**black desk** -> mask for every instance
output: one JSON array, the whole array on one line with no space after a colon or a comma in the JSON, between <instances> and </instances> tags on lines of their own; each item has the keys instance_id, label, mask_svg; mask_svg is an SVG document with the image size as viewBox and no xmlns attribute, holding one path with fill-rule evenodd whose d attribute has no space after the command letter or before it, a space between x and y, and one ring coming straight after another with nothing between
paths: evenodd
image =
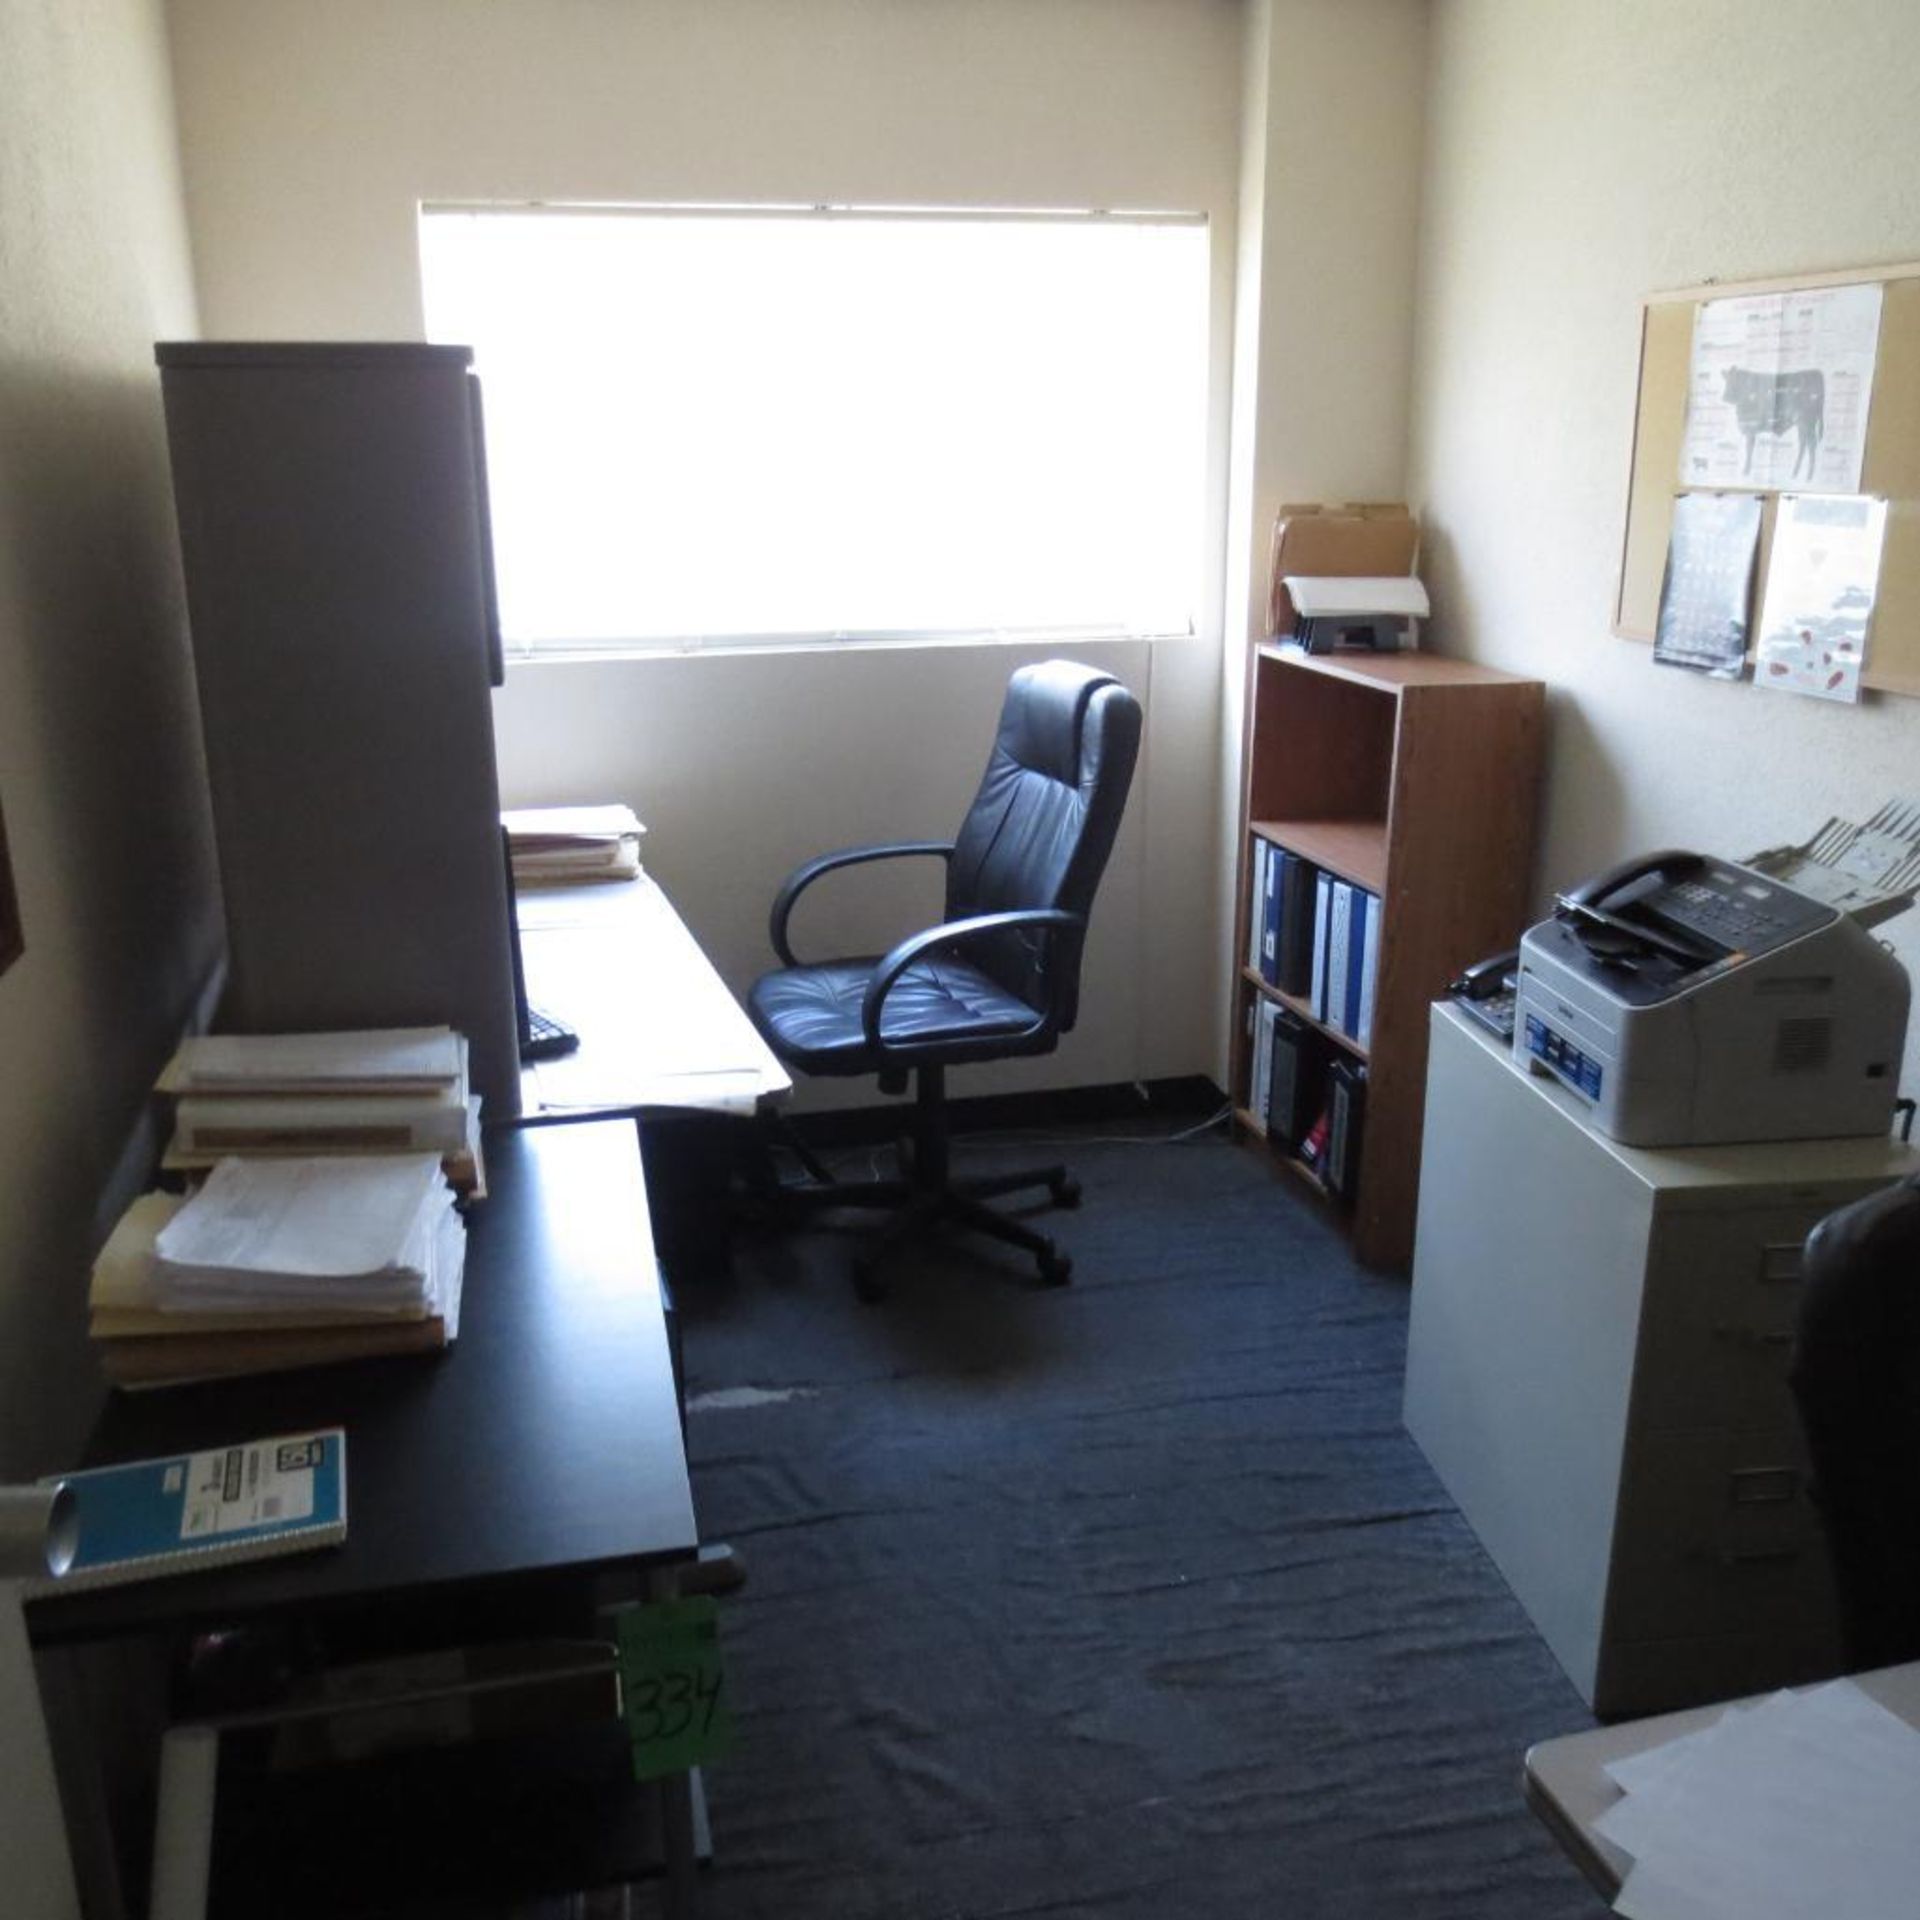
<instances>
[{"instance_id":1,"label":"black desk","mask_svg":"<svg viewBox=\"0 0 1920 1920\"><path fill-rule=\"evenodd\" d=\"M34 1601L26 1610L30 1637L43 1649L292 1617L373 1645L384 1632L417 1644L421 1628L437 1629L441 1645L488 1636L467 1628L501 1609L530 1616L581 1592L596 1573L663 1568L696 1555L697 1539L638 1152L632 1124L613 1121L547 1129L489 1131L485 1148L491 1197L472 1213L460 1336L444 1356L392 1358L142 1395L115 1394L86 1452L89 1465L190 1450L305 1428L341 1424L347 1431L349 1537L341 1546L271 1561Z\"/></svg>"}]
</instances>

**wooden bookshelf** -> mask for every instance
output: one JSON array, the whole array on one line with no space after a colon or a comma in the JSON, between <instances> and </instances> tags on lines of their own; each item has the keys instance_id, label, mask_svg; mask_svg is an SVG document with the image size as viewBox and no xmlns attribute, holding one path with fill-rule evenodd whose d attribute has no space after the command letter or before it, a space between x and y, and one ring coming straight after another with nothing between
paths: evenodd
<instances>
[{"instance_id":1,"label":"wooden bookshelf","mask_svg":"<svg viewBox=\"0 0 1920 1920\"><path fill-rule=\"evenodd\" d=\"M1251 1013L1262 996L1282 1003L1369 1073L1358 1185L1350 1221L1355 1254L1369 1266L1402 1270L1411 1262L1426 1062L1428 1005L1463 966L1516 941L1525 919L1544 734L1544 683L1429 654L1308 656L1292 648L1266 643L1250 657L1237 867L1231 1090L1242 1135L1321 1194L1324 1185L1280 1146L1258 1138L1253 1116ZM1382 904L1371 1044L1364 1049L1246 966L1255 839L1271 842L1378 896Z\"/></svg>"}]
</instances>

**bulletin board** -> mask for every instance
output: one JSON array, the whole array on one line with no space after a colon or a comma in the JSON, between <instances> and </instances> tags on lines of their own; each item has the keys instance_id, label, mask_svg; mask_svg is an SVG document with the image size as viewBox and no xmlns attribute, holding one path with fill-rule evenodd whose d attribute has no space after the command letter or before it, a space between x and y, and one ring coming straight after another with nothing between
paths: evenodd
<instances>
[{"instance_id":1,"label":"bulletin board","mask_svg":"<svg viewBox=\"0 0 1920 1920\"><path fill-rule=\"evenodd\" d=\"M1920 262L1745 283L1712 285L1653 296L1643 306L1638 389L1623 554L1613 630L1623 638L1651 643L1655 636L1684 436L1695 314L1707 300L1820 287L1881 284L1883 302L1860 491L1888 499L1888 515L1879 586L1861 684L1870 690L1920 696ZM1756 614L1771 545L1775 495L1764 494L1755 594Z\"/></svg>"}]
</instances>

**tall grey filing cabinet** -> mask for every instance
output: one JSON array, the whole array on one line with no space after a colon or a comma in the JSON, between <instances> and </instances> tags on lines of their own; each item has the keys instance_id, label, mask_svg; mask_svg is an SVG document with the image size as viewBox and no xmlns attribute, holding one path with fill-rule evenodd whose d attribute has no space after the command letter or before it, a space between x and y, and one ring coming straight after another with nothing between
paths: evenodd
<instances>
[{"instance_id":1,"label":"tall grey filing cabinet","mask_svg":"<svg viewBox=\"0 0 1920 1920\"><path fill-rule=\"evenodd\" d=\"M181 343L157 346L227 924L230 975L220 1021L230 1031L292 1031L448 1023L469 1037L473 1086L491 1119L519 1112L516 1018L491 706L501 676L478 394L467 348L400 344Z\"/></svg>"},{"instance_id":2,"label":"tall grey filing cabinet","mask_svg":"<svg viewBox=\"0 0 1920 1920\"><path fill-rule=\"evenodd\" d=\"M1604 1716L1650 1713L1802 1681L1839 1670L1836 1612L1786 1374L1806 1234L1828 1212L1913 1172L1920 1155L1886 1137L1671 1149L1626 1148L1589 1128L1577 1097L1527 1070L1455 1006L1434 1007L1409 1335L1405 1423L1581 1694Z\"/></svg>"}]
</instances>

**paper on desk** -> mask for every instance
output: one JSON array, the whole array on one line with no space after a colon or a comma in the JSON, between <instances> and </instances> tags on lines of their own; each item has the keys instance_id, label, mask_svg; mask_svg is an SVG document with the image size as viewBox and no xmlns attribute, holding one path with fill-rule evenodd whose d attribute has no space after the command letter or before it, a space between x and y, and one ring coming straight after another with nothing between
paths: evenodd
<instances>
[{"instance_id":1,"label":"paper on desk","mask_svg":"<svg viewBox=\"0 0 1920 1920\"><path fill-rule=\"evenodd\" d=\"M1804 1920L1807 1915L1845 1916L1845 1920L1910 1920L1920 1871L1920 1733L1845 1680L1798 1695L1778 1696L1676 1744L1686 1751L1663 1762L1624 1768L1634 1787L1596 1826L1636 1856L1615 1908L1630 1920Z\"/></svg>"},{"instance_id":2,"label":"paper on desk","mask_svg":"<svg viewBox=\"0 0 1920 1920\"><path fill-rule=\"evenodd\" d=\"M399 1294L410 1276L417 1297L430 1259L436 1215L451 1205L437 1153L222 1161L196 1195L162 1228L155 1242L155 1287L163 1305L175 1305L188 1293L212 1303L216 1296L248 1297L270 1291L292 1295L302 1280L324 1281L328 1299Z\"/></svg>"},{"instance_id":3,"label":"paper on desk","mask_svg":"<svg viewBox=\"0 0 1920 1920\"><path fill-rule=\"evenodd\" d=\"M329 1033L200 1036L186 1040L155 1083L161 1092L216 1091L285 1091L454 1085L460 1077L463 1038L445 1026Z\"/></svg>"}]
</instances>

